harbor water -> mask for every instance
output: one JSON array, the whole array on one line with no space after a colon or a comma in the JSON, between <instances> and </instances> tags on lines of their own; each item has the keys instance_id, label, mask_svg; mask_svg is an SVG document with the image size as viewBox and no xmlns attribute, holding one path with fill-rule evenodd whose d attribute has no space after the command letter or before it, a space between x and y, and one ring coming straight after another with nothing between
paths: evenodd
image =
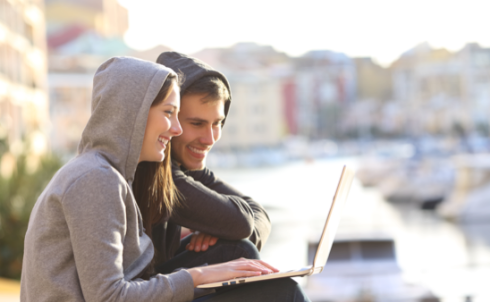
<instances>
[{"instance_id":1,"label":"harbor water","mask_svg":"<svg viewBox=\"0 0 490 302\"><path fill-rule=\"evenodd\" d=\"M323 274L297 279L313 301L439 301L450 302L454 301L477 302L490 301L490 289L487 284L490 273L490 223L472 223L458 224L444 220L433 211L424 211L414 204L387 202L375 188L365 188L355 179L351 189L337 234L340 239L351 238L372 239L387 238L394 241L394 261L398 270L380 270L379 261L374 264L357 262L355 269L347 274L341 271L343 266L327 265ZM357 158L331 159L290 163L277 167L230 169L214 169L218 176L261 203L267 208L273 227L271 235L261 254L265 260L283 270L303 267L310 264L311 244L318 240L344 163L356 168L358 162ZM395 279L399 283L398 287L393 285ZM341 274L341 279L335 277Z\"/></svg>"}]
</instances>

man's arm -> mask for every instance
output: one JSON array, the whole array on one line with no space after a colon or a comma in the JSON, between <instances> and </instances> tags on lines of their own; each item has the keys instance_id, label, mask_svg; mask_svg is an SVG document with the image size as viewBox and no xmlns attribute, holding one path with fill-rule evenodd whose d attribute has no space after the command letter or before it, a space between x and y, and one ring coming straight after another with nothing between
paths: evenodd
<instances>
[{"instance_id":1,"label":"man's arm","mask_svg":"<svg viewBox=\"0 0 490 302\"><path fill-rule=\"evenodd\" d=\"M203 170L183 172L178 165L173 164L172 169L174 181L182 196L181 206L176 207L171 219L176 224L220 238L232 240L238 240L247 238L253 242L260 251L270 234L271 226L267 213L261 205L216 177L213 172L206 168Z\"/></svg>"}]
</instances>

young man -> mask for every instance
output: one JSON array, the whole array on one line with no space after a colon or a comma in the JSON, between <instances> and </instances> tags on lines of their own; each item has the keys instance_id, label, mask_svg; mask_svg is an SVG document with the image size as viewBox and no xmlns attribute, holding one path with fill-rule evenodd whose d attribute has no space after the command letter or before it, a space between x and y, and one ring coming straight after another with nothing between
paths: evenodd
<instances>
[{"instance_id":1,"label":"young man","mask_svg":"<svg viewBox=\"0 0 490 302\"><path fill-rule=\"evenodd\" d=\"M269 217L261 205L216 177L213 172L205 167L206 156L220 136L231 102L231 93L229 84L225 76L199 60L174 52L164 52L158 57L157 62L173 69L184 76L184 81L181 86L181 101L179 119L183 132L181 136L172 138L171 147L173 163L172 172L174 183L182 195L181 204L175 208L169 221L158 223L152 230L156 253L155 262L155 270L159 273L169 273L177 269L224 262L240 258L259 259L258 252L266 242L271 229ZM254 301L260 302L282 301L303 302L309 300L295 281L289 278L252 283L222 289L193 301L217 302L222 301ZM181 226L194 230L194 234L180 241ZM214 290L195 290L195 299L204 294L208 294Z\"/></svg>"},{"instance_id":2,"label":"young man","mask_svg":"<svg viewBox=\"0 0 490 302\"><path fill-rule=\"evenodd\" d=\"M268 239L271 227L269 218L263 207L258 203L216 177L213 172L205 167L206 156L221 135L222 129L231 104L231 92L229 84L225 76L200 60L175 52L163 52L156 61L182 74L184 80L181 87L181 108L178 116L184 133L180 136L173 138L171 143L173 163L172 173L175 184L182 195L181 205L175 209L171 219L167 224L161 224L153 230L161 241L155 243L158 251L158 245L170 247L164 251L159 250L160 260L165 261L186 250L199 253L207 250L219 241L234 244L243 239L253 243L259 251ZM194 231L193 235L180 242L181 225ZM258 257L257 253L252 253L248 257Z\"/></svg>"}]
</instances>

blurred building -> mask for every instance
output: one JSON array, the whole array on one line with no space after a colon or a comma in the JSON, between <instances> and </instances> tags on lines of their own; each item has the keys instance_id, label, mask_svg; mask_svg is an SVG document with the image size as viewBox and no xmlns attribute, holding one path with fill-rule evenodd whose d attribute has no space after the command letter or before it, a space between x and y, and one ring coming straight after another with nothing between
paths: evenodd
<instances>
[{"instance_id":1,"label":"blurred building","mask_svg":"<svg viewBox=\"0 0 490 302\"><path fill-rule=\"evenodd\" d=\"M461 88L461 99L463 103L471 105L471 117L473 130L482 132L487 135L490 134L489 118L490 114L490 48L483 48L475 43L470 43L456 54L456 59L459 63L461 67L461 77L460 82Z\"/></svg>"},{"instance_id":2,"label":"blurred building","mask_svg":"<svg viewBox=\"0 0 490 302\"><path fill-rule=\"evenodd\" d=\"M433 134L450 134L465 135L475 131L478 127L483 128L488 134L488 117L490 113L490 75L489 71L490 63L490 49L485 49L475 44L469 44L455 54L443 49L433 49L427 43L423 43L403 54L391 67L393 83L393 97L396 102L406 108L406 124L409 134L420 135L424 133Z\"/></svg>"},{"instance_id":3,"label":"blurred building","mask_svg":"<svg viewBox=\"0 0 490 302\"><path fill-rule=\"evenodd\" d=\"M75 155L82 132L90 116L91 110L91 105L92 83L93 75L86 73L62 73L52 72L49 74L50 96L50 111L52 118L52 129L50 138L52 149L56 152L62 155Z\"/></svg>"},{"instance_id":4,"label":"blurred building","mask_svg":"<svg viewBox=\"0 0 490 302\"><path fill-rule=\"evenodd\" d=\"M232 88L233 99L231 108L222 137L216 146L217 149L236 150L253 150L259 148L271 148L279 146L283 139L287 134L285 123L283 92L283 79L290 74L291 66L290 58L286 54L276 51L270 46L258 45L254 43L239 43L230 48L222 49L205 49L193 55L224 73L227 77Z\"/></svg>"},{"instance_id":5,"label":"blurred building","mask_svg":"<svg viewBox=\"0 0 490 302\"><path fill-rule=\"evenodd\" d=\"M350 106L344 114L342 119L341 130L344 135L365 138L380 137L418 137L428 135L448 135L465 136L490 134L489 116L490 112L490 49L481 47L475 43L468 44L459 51L451 52L445 49L435 49L425 42L405 52L387 68L380 67L368 58L355 58L357 78L357 101Z\"/></svg>"},{"instance_id":6,"label":"blurred building","mask_svg":"<svg viewBox=\"0 0 490 302\"><path fill-rule=\"evenodd\" d=\"M353 58L356 70L356 102L349 104L343 116L339 126L344 137L359 137L364 139L368 139L383 134L388 134L396 131L398 126L393 123L393 117L395 113L391 107L387 106L390 102L392 97L392 86L391 79L392 75L390 70L381 66L368 57Z\"/></svg>"},{"instance_id":7,"label":"blurred building","mask_svg":"<svg viewBox=\"0 0 490 302\"><path fill-rule=\"evenodd\" d=\"M91 110L92 80L96 69L106 60L113 56L120 55L126 55L131 51L122 40L124 34L128 27L128 19L127 10L119 4L117 0L46 0L47 45L48 49L48 83L49 89L51 122L50 143L54 151L68 158L76 153L77 147L83 130L90 116Z\"/></svg>"},{"instance_id":8,"label":"blurred building","mask_svg":"<svg viewBox=\"0 0 490 302\"><path fill-rule=\"evenodd\" d=\"M305 139L319 139L332 138L336 136L341 113L350 104L354 103L356 98L356 67L353 60L342 54L329 51L312 51L298 58L292 58L268 46L258 45L254 43L240 43L228 49L205 49L194 55L226 74L230 81L234 99L225 131L216 148L247 149L278 146L291 136L301 137Z\"/></svg>"},{"instance_id":9,"label":"blurred building","mask_svg":"<svg viewBox=\"0 0 490 302\"><path fill-rule=\"evenodd\" d=\"M51 44L56 43L55 39L61 39L61 36L68 31L79 31L90 30L100 34L105 37L122 37L128 28L128 16L127 9L121 6L117 0L45 0L45 5L48 37L50 40Z\"/></svg>"},{"instance_id":10,"label":"blurred building","mask_svg":"<svg viewBox=\"0 0 490 302\"><path fill-rule=\"evenodd\" d=\"M322 51L312 51L294 60L294 89L295 97L294 108L288 109L296 113L296 120L294 123L297 130L297 134L309 138L316 139L335 138L338 134L338 127L341 122L341 113L351 104L355 102L356 98L356 66L353 60L342 53L324 50Z\"/></svg>"},{"instance_id":11,"label":"blurred building","mask_svg":"<svg viewBox=\"0 0 490 302\"><path fill-rule=\"evenodd\" d=\"M269 73L253 72L246 73L228 73L227 75L233 90L233 100L231 109L226 122L226 127L221 140L218 146L221 148L236 149L252 149L264 147L278 147L285 135L284 126L282 97L281 90L282 84L279 78L271 77Z\"/></svg>"},{"instance_id":12,"label":"blurred building","mask_svg":"<svg viewBox=\"0 0 490 302\"><path fill-rule=\"evenodd\" d=\"M453 97L459 99L461 95L459 80L461 69L454 58L454 54L444 49L433 49L426 43L422 43L401 55L399 59L392 63L391 67L393 79L393 96L395 100L406 103L409 102L426 103L431 101L434 97L438 95L449 98Z\"/></svg>"},{"instance_id":13,"label":"blurred building","mask_svg":"<svg viewBox=\"0 0 490 302\"><path fill-rule=\"evenodd\" d=\"M353 59L356 69L356 96L359 101L368 100L372 100L376 102L385 102L391 100L392 96L392 79L390 70L381 66L375 62L369 57L364 57L362 58L355 58Z\"/></svg>"},{"instance_id":14,"label":"blurred building","mask_svg":"<svg viewBox=\"0 0 490 302\"><path fill-rule=\"evenodd\" d=\"M433 49L425 42L404 53L391 67L393 79L394 100L406 108L405 125L409 135L418 136L426 134L432 134L449 133L454 124L465 124L464 129L469 125L468 104L462 103L461 76L461 67L454 54L444 49Z\"/></svg>"},{"instance_id":15,"label":"blurred building","mask_svg":"<svg viewBox=\"0 0 490 302\"><path fill-rule=\"evenodd\" d=\"M32 154L42 154L46 152L46 137L48 130L49 117L46 81L47 65L46 59L44 5L42 0L0 0L0 138L9 142L11 153L18 154L25 151L27 146Z\"/></svg>"}]
</instances>

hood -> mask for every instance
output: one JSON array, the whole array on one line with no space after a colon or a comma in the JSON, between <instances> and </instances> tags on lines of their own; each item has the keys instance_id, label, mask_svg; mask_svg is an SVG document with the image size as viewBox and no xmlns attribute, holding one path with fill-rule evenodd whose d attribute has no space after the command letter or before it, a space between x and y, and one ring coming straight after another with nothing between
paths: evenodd
<instances>
[{"instance_id":1,"label":"hood","mask_svg":"<svg viewBox=\"0 0 490 302\"><path fill-rule=\"evenodd\" d=\"M96 71L93 82L92 109L91 116L82 134L82 138L78 148L79 155L95 150L108 160L114 168L118 170L129 183L133 180L142 146L150 106L161 88L168 75L174 71L159 64L128 57L114 57L102 64Z\"/></svg>"},{"instance_id":2,"label":"hood","mask_svg":"<svg viewBox=\"0 0 490 302\"><path fill-rule=\"evenodd\" d=\"M184 81L181 86L181 96L185 93L186 89L199 79L208 76L215 76L221 79L227 88L230 96L229 100L225 100L225 118L228 114L232 96L230 85L226 77L221 73L202 61L177 52L162 52L157 59L157 63L164 65L178 72L182 72L184 76ZM223 119L222 126L226 122Z\"/></svg>"}]
</instances>

